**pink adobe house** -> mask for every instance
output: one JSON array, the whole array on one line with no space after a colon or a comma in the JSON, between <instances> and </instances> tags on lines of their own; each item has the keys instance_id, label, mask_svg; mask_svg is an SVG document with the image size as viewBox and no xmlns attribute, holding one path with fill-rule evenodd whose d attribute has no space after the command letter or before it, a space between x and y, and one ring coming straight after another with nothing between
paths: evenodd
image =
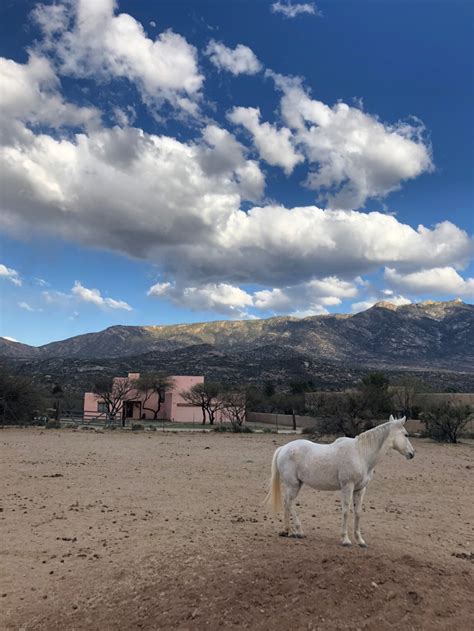
<instances>
[{"instance_id":1,"label":"pink adobe house","mask_svg":"<svg viewBox=\"0 0 474 631\"><path fill-rule=\"evenodd\" d=\"M204 376L172 376L173 388L165 393L165 397L158 415L158 419L164 419L176 422L191 422L202 423L202 409L185 402L180 393L188 390L196 384L204 382ZM144 409L145 406L156 410L158 394L153 394L144 404L144 392L132 390L127 393L126 398L120 405L115 416L117 420L154 420L153 411ZM96 419L107 420L107 405L97 394L87 391L84 395L84 418L89 420ZM123 377L114 377L114 383L127 380L133 381L139 379L140 373L129 373L127 378ZM221 420L219 416L216 420Z\"/></svg>"}]
</instances>

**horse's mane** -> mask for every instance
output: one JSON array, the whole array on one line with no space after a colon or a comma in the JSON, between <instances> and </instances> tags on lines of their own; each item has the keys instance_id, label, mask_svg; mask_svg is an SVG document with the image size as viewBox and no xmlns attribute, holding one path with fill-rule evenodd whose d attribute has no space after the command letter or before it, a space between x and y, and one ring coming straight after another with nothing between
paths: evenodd
<instances>
[{"instance_id":1,"label":"horse's mane","mask_svg":"<svg viewBox=\"0 0 474 631\"><path fill-rule=\"evenodd\" d=\"M392 428L392 422L389 421L360 434L356 439L360 450L365 454L366 454L374 449L380 449L388 436Z\"/></svg>"}]
</instances>

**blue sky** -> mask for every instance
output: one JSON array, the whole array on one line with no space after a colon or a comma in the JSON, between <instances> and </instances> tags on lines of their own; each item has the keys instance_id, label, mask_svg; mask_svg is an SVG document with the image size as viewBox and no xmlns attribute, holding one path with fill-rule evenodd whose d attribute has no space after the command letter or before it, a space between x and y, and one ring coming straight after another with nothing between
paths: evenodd
<instances>
[{"instance_id":1,"label":"blue sky","mask_svg":"<svg viewBox=\"0 0 474 631\"><path fill-rule=\"evenodd\" d=\"M41 344L117 324L152 325L211 320L358 311L382 299L402 304L426 299L474 299L473 232L473 3L466 1L337 1L305 2L180 0L166 1L61 0L42 3L6 0L0 8L0 154L2 178L0 189L0 335L31 344Z\"/></svg>"}]
</instances>

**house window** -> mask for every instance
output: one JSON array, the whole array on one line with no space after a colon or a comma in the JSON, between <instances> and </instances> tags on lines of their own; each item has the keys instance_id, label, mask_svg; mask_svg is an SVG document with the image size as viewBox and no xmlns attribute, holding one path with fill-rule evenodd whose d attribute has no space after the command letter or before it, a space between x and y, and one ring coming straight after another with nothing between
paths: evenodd
<instances>
[{"instance_id":1,"label":"house window","mask_svg":"<svg viewBox=\"0 0 474 631\"><path fill-rule=\"evenodd\" d=\"M98 414L99 413L107 413L108 411L108 407L106 403L104 402L98 402L97 407Z\"/></svg>"}]
</instances>

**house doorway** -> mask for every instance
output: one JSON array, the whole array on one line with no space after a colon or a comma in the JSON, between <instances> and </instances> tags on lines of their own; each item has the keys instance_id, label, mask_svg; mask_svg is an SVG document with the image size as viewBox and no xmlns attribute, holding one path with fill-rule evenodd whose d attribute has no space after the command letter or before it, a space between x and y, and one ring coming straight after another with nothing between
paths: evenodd
<instances>
[{"instance_id":1,"label":"house doorway","mask_svg":"<svg viewBox=\"0 0 474 631\"><path fill-rule=\"evenodd\" d=\"M142 406L141 401L126 400L128 401L124 401L123 408L123 420L130 419L134 419L139 420L141 417L141 408Z\"/></svg>"}]
</instances>

